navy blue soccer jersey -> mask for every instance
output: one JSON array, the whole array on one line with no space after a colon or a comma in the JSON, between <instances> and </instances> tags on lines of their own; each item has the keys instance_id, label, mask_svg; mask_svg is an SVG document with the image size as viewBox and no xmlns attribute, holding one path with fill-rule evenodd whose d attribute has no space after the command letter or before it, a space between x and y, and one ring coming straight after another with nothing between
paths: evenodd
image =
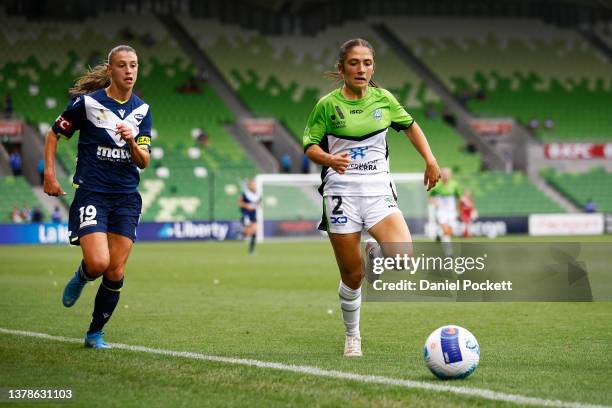
<instances>
[{"instance_id":1,"label":"navy blue soccer jersey","mask_svg":"<svg viewBox=\"0 0 612 408\"><path fill-rule=\"evenodd\" d=\"M242 192L241 196L243 201L248 204L252 204L255 208L261 201L261 196L258 192L254 192L247 188L245 188ZM255 220L256 214L256 210L250 210L241 207L240 210L243 217L247 216L253 220Z\"/></svg>"},{"instance_id":2,"label":"navy blue soccer jersey","mask_svg":"<svg viewBox=\"0 0 612 408\"><path fill-rule=\"evenodd\" d=\"M128 145L116 132L116 125L122 122L131 128L137 144L150 150L152 118L149 106L133 93L127 101L122 103L108 96L103 88L91 93L79 96L71 100L67 107L51 127L55 133L71 138L76 130L80 131L76 172L72 182L81 189L98 192L129 193L136 191L140 180L137 167L132 160Z\"/></svg>"}]
</instances>

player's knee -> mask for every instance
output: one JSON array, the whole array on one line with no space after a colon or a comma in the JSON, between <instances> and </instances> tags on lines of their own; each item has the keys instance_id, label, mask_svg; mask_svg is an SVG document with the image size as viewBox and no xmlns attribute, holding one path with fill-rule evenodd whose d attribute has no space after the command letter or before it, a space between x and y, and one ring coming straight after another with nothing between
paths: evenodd
<instances>
[{"instance_id":1,"label":"player's knee","mask_svg":"<svg viewBox=\"0 0 612 408\"><path fill-rule=\"evenodd\" d=\"M88 275L93 277L97 277L105 273L109 266L109 262L110 262L108 258L103 256L95 256L85 260Z\"/></svg>"},{"instance_id":2,"label":"player's knee","mask_svg":"<svg viewBox=\"0 0 612 408\"><path fill-rule=\"evenodd\" d=\"M112 281L118 281L122 279L124 275L124 269L125 271L124 265L117 265L115 266L110 266L107 270L105 274L106 278L111 280Z\"/></svg>"},{"instance_id":3,"label":"player's knee","mask_svg":"<svg viewBox=\"0 0 612 408\"><path fill-rule=\"evenodd\" d=\"M341 268L342 279L350 288L355 289L359 288L363 277L363 273L361 265L350 268L351 267L345 267Z\"/></svg>"}]
</instances>

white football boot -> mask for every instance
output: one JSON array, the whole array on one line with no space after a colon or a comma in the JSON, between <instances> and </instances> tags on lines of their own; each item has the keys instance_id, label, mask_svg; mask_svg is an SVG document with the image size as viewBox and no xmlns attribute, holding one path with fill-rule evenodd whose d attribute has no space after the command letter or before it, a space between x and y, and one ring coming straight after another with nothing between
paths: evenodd
<instances>
[{"instance_id":1,"label":"white football boot","mask_svg":"<svg viewBox=\"0 0 612 408\"><path fill-rule=\"evenodd\" d=\"M374 273L373 268L373 262L374 256L373 252L380 246L375 239L370 238L366 241L364 257L363 261L364 263L364 271L365 277L368 283L373 284L375 281L380 279L380 275Z\"/></svg>"},{"instance_id":2,"label":"white football boot","mask_svg":"<svg viewBox=\"0 0 612 408\"><path fill-rule=\"evenodd\" d=\"M362 357L361 344L361 338L358 336L352 336L346 335L345 341L344 354L345 357Z\"/></svg>"}]
</instances>

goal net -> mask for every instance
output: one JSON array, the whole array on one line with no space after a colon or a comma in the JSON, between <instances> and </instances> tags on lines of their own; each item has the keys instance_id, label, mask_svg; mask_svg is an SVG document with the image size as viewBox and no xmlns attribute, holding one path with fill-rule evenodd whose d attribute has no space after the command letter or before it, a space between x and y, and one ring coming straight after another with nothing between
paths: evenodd
<instances>
[{"instance_id":1,"label":"goal net","mask_svg":"<svg viewBox=\"0 0 612 408\"><path fill-rule=\"evenodd\" d=\"M322 198L317 190L321 182L320 174L259 174L255 179L258 191L262 193L262 202L258 210L258 242L268 238L283 237L296 237L321 236L321 232L316 229L322 217ZM423 184L423 173L396 173L391 175L395 183L398 197L398 205L407 221L412 235L424 235L428 217L427 194Z\"/></svg>"}]
</instances>

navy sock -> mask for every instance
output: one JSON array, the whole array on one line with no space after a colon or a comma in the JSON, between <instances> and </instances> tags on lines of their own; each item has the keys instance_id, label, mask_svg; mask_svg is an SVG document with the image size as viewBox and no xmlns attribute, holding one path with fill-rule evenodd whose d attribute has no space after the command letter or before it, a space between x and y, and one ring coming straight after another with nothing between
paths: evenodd
<instances>
[{"instance_id":1,"label":"navy sock","mask_svg":"<svg viewBox=\"0 0 612 408\"><path fill-rule=\"evenodd\" d=\"M256 240L256 234L252 234L254 235L251 235L249 245L249 253L253 253L255 248Z\"/></svg>"},{"instance_id":2,"label":"navy sock","mask_svg":"<svg viewBox=\"0 0 612 408\"><path fill-rule=\"evenodd\" d=\"M109 320L115 308L119 301L121 289L123 285L123 278L119 281L112 281L103 276L103 278L96 296L94 310L92 316L92 321L87 333L90 334L100 331Z\"/></svg>"}]
</instances>

